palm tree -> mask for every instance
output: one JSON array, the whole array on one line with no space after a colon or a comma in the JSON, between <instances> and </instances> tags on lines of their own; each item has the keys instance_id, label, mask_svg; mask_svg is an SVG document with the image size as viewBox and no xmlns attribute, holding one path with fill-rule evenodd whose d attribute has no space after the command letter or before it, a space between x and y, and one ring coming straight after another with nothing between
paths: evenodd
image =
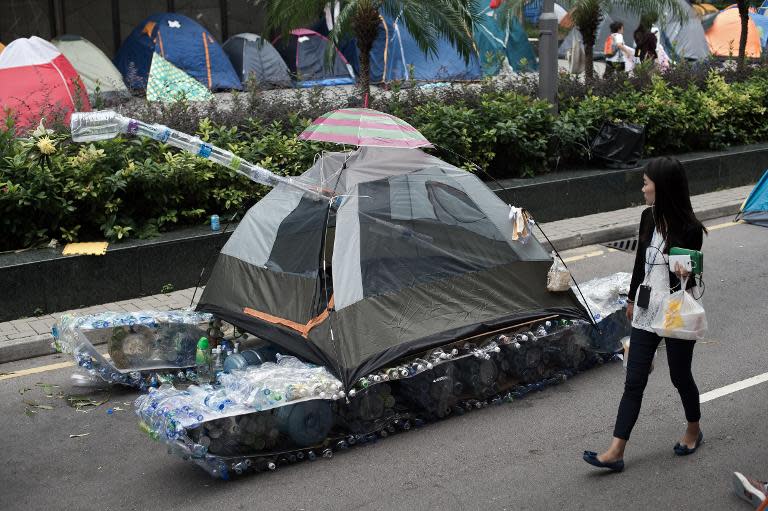
<instances>
[{"instance_id":1,"label":"palm tree","mask_svg":"<svg viewBox=\"0 0 768 511\"><path fill-rule=\"evenodd\" d=\"M351 34L356 38L360 62L359 82L367 105L370 92L370 52L377 36L382 14L399 18L405 29L411 33L422 51L435 56L439 38L446 37L468 62L474 50L470 27L477 15L471 7L473 0L344 0L335 23L328 37L333 44L337 45L343 36ZM257 4L266 6L268 29L285 33L318 20L329 0L257 0Z\"/></svg>"},{"instance_id":2,"label":"palm tree","mask_svg":"<svg viewBox=\"0 0 768 511\"><path fill-rule=\"evenodd\" d=\"M737 0L737 7L739 12L741 23L741 29L738 52L738 60L737 65L739 69L744 69L746 58L746 47L748 34L749 10L750 1L742 0Z\"/></svg>"},{"instance_id":3,"label":"palm tree","mask_svg":"<svg viewBox=\"0 0 768 511\"><path fill-rule=\"evenodd\" d=\"M585 53L585 78L590 81L594 77L593 54L598 28L604 14L610 12L611 8L616 7L638 15L647 15L653 13L664 13L666 19L683 19L686 13L676 0L571 0L567 5L572 9L571 16L575 25L582 34Z\"/></svg>"}]
</instances>

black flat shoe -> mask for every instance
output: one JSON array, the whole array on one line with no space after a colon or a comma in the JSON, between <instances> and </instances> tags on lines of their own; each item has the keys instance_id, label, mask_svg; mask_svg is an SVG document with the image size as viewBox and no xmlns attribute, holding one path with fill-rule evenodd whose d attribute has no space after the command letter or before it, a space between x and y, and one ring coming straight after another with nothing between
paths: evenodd
<instances>
[{"instance_id":1,"label":"black flat shoe","mask_svg":"<svg viewBox=\"0 0 768 511\"><path fill-rule=\"evenodd\" d=\"M624 467L624 463L623 459L612 462L602 462L598 460L596 452L588 451L584 451L583 460L589 464L599 468L603 468L608 469L613 472L619 472L623 471Z\"/></svg>"},{"instance_id":2,"label":"black flat shoe","mask_svg":"<svg viewBox=\"0 0 768 511\"><path fill-rule=\"evenodd\" d=\"M678 442L673 448L674 452L677 456L686 456L695 453L698 448L703 442L704 438L702 432L700 431L694 446L692 449L687 446Z\"/></svg>"}]
</instances>

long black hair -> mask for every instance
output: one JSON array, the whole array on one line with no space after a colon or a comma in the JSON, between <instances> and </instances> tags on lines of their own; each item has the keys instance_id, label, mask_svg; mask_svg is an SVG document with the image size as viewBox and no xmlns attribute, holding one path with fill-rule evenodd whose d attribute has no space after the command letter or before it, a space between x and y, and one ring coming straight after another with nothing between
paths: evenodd
<instances>
[{"instance_id":1,"label":"long black hair","mask_svg":"<svg viewBox=\"0 0 768 511\"><path fill-rule=\"evenodd\" d=\"M706 227L696 218L691 204L688 181L682 164L678 159L670 157L660 157L651 160L644 169L644 173L655 185L655 199L653 211L655 224L660 233L665 241L670 242L670 237L677 240L690 230L700 229L707 234ZM665 243L665 247L669 247L669 243Z\"/></svg>"}]
</instances>

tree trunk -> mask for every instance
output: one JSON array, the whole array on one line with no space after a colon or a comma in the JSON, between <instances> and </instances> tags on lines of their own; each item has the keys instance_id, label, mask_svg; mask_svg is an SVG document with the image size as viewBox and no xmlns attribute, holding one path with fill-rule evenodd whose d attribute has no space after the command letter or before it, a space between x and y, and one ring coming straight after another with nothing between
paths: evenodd
<instances>
[{"instance_id":1,"label":"tree trunk","mask_svg":"<svg viewBox=\"0 0 768 511\"><path fill-rule=\"evenodd\" d=\"M739 70L743 70L746 62L746 48L748 33L748 28L749 14L747 0L739 0L737 3L741 21L741 30L738 51L738 60L737 65Z\"/></svg>"},{"instance_id":2,"label":"tree trunk","mask_svg":"<svg viewBox=\"0 0 768 511\"><path fill-rule=\"evenodd\" d=\"M358 38L359 61L359 75L358 79L363 97L363 103L366 108L369 106L370 85L370 50L366 51L363 49L359 39Z\"/></svg>"},{"instance_id":3,"label":"tree trunk","mask_svg":"<svg viewBox=\"0 0 768 511\"><path fill-rule=\"evenodd\" d=\"M359 53L360 65L358 81L363 95L363 102L365 107L368 107L370 92L370 53L378 33L380 21L378 9L369 4L361 4L354 15L353 28L357 41L357 45Z\"/></svg>"},{"instance_id":4,"label":"tree trunk","mask_svg":"<svg viewBox=\"0 0 768 511\"><path fill-rule=\"evenodd\" d=\"M588 82L594 80L594 62L593 58L594 44L589 44L585 42L584 44L585 54L585 81Z\"/></svg>"}]
</instances>

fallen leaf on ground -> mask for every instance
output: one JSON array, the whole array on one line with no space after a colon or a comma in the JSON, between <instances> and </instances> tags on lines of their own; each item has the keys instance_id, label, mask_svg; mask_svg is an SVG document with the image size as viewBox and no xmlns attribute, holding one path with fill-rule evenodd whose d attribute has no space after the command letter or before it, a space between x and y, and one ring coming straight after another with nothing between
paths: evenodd
<instances>
[{"instance_id":1,"label":"fallen leaf on ground","mask_svg":"<svg viewBox=\"0 0 768 511\"><path fill-rule=\"evenodd\" d=\"M71 406L77 409L85 407L97 407L109 401L110 397L108 394L106 397L101 397L94 399L92 397L85 395L71 395L66 398Z\"/></svg>"},{"instance_id":2,"label":"fallen leaf on ground","mask_svg":"<svg viewBox=\"0 0 768 511\"><path fill-rule=\"evenodd\" d=\"M52 406L38 403L36 401L28 400L24 399L24 403L30 407L46 410L51 410L55 409Z\"/></svg>"}]
</instances>

